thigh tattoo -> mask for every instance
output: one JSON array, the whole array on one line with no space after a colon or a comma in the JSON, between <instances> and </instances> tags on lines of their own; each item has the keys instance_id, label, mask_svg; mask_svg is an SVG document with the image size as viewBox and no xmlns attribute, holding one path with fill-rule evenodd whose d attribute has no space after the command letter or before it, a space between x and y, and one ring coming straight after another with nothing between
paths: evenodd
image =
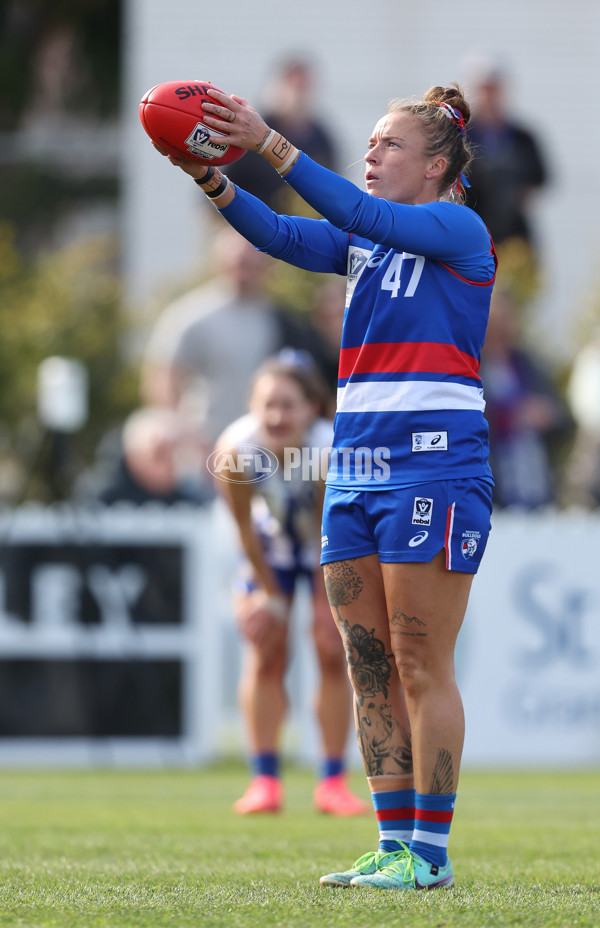
<instances>
[{"instance_id":1,"label":"thigh tattoo","mask_svg":"<svg viewBox=\"0 0 600 928\"><path fill-rule=\"evenodd\" d=\"M351 624L340 614L340 607L356 601L363 589L363 581L350 561L341 561L325 565L325 584L329 601L337 616L337 622L342 636L354 687L360 697L372 697L382 693L387 699L393 659L393 654L387 654L384 642L375 637L374 628L369 632L360 624Z\"/></svg>"},{"instance_id":2,"label":"thigh tattoo","mask_svg":"<svg viewBox=\"0 0 600 928\"><path fill-rule=\"evenodd\" d=\"M363 581L350 560L328 563L324 567L324 581L329 602L339 616L339 606L348 605L358 599L363 587Z\"/></svg>"}]
</instances>

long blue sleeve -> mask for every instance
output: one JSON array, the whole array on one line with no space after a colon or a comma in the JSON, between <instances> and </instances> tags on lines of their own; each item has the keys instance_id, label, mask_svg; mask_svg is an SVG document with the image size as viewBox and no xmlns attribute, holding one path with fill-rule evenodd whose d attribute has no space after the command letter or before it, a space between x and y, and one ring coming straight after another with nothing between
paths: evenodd
<instances>
[{"instance_id":1,"label":"long blue sleeve","mask_svg":"<svg viewBox=\"0 0 600 928\"><path fill-rule=\"evenodd\" d=\"M444 261L471 266L471 258L489 254L490 236L480 218L468 208L450 202L437 202L419 205L399 204L375 197L361 190L351 182L319 165L302 152L295 166L286 175L285 180L309 204L339 229L362 236L373 242L402 251Z\"/></svg>"},{"instance_id":2,"label":"long blue sleeve","mask_svg":"<svg viewBox=\"0 0 600 928\"><path fill-rule=\"evenodd\" d=\"M220 211L226 220L246 238L260 250L289 263L307 270L345 275L347 271L347 254L349 235L323 220L278 215L260 200L241 188L236 187L236 195L231 203Z\"/></svg>"}]
</instances>

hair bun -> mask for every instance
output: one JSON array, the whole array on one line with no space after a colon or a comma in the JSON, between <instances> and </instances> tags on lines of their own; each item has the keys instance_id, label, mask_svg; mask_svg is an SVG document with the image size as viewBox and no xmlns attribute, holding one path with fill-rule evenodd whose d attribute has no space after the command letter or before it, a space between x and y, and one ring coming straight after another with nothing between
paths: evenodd
<instances>
[{"instance_id":1,"label":"hair bun","mask_svg":"<svg viewBox=\"0 0 600 928\"><path fill-rule=\"evenodd\" d=\"M466 124L468 123L471 115L470 107L464 97L461 89L458 84L452 84L448 87L438 86L431 87L423 96L423 102L429 105L449 104L453 108L458 110L462 115Z\"/></svg>"}]
</instances>

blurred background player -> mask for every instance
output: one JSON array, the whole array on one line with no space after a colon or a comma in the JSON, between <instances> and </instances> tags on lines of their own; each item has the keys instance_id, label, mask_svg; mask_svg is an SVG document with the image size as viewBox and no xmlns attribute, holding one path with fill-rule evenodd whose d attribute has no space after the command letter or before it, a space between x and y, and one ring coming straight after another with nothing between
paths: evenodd
<instances>
[{"instance_id":1,"label":"blurred background player","mask_svg":"<svg viewBox=\"0 0 600 928\"><path fill-rule=\"evenodd\" d=\"M239 454L259 446L278 458L279 468L266 479L256 482L257 470L245 460L245 469L219 484L235 520L243 555L234 598L236 619L246 642L245 659L239 690L240 705L247 727L254 776L244 796L234 804L239 814L279 811L283 801L278 745L287 705L284 679L288 660L289 618L297 582L305 577L310 582L313 614L312 633L321 678L316 696L316 711L321 733L323 760L321 777L313 792L316 808L323 812L343 816L365 814L368 806L350 792L344 779L344 760L351 709L351 696L342 644L328 606L319 559L320 522L324 485L320 470L325 471L332 435L332 423L320 416L326 394L310 357L285 353L264 363L255 375L251 392L250 413L230 424L216 444L222 459L239 460ZM285 466L290 449L308 449L314 462L309 473ZM323 469L318 465L324 454Z\"/></svg>"},{"instance_id":2,"label":"blurred background player","mask_svg":"<svg viewBox=\"0 0 600 928\"><path fill-rule=\"evenodd\" d=\"M168 305L158 317L147 344L143 361L141 390L145 403L179 409L196 431L204 459L197 462L198 473L204 472L204 461L222 430L246 411L249 387L254 373L263 361L284 347L309 351L321 369L329 353L323 337L306 323L276 304L266 287L272 259L257 250L237 232L226 226L217 231L211 257L212 275L208 281L188 291Z\"/></svg>"}]
</instances>

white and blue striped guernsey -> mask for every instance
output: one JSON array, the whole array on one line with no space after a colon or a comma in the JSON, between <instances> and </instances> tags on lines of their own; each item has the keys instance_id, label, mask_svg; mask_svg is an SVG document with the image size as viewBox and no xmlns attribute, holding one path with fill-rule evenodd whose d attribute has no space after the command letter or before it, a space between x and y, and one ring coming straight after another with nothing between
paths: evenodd
<instances>
[{"instance_id":1,"label":"white and blue striped guernsey","mask_svg":"<svg viewBox=\"0 0 600 928\"><path fill-rule=\"evenodd\" d=\"M326 219L318 220L276 215L258 199L241 190L222 212L226 219L261 250L302 268L347 275L347 302L339 367L338 400L328 485L357 489L385 489L439 480L479 477L492 481L488 458L488 433L479 365L487 324L496 259L489 233L478 216L468 208L448 201L415 205L398 204L374 197L302 155L285 180ZM387 463L385 475L373 465L374 458Z\"/></svg>"}]
</instances>

